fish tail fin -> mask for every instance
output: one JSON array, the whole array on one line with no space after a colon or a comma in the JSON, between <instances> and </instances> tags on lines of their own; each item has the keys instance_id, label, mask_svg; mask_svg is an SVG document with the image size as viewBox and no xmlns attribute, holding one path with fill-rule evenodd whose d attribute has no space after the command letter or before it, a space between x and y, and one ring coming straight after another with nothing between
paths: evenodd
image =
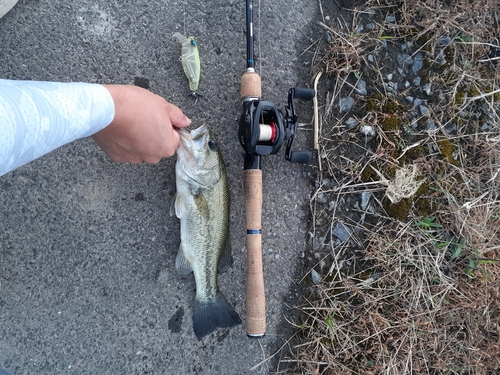
<instances>
[{"instance_id":1,"label":"fish tail fin","mask_svg":"<svg viewBox=\"0 0 500 375\"><path fill-rule=\"evenodd\" d=\"M194 331L199 340L204 336L210 333L219 327L232 327L241 323L241 319L237 313L229 304L223 295L219 292L215 297L207 301L201 301L195 298L193 319Z\"/></svg>"}]
</instances>

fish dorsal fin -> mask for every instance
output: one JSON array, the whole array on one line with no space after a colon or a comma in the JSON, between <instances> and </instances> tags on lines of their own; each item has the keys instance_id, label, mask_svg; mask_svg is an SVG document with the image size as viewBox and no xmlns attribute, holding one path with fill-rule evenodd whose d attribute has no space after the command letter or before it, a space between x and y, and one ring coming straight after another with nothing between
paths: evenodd
<instances>
[{"instance_id":1,"label":"fish dorsal fin","mask_svg":"<svg viewBox=\"0 0 500 375\"><path fill-rule=\"evenodd\" d=\"M232 247L231 249L230 237L229 233L228 233L225 245L223 250L220 256L219 262L218 273L220 274L225 272L230 268L231 268L233 264Z\"/></svg>"},{"instance_id":2,"label":"fish dorsal fin","mask_svg":"<svg viewBox=\"0 0 500 375\"><path fill-rule=\"evenodd\" d=\"M183 251L182 245L181 243L176 259L176 268L179 274L184 275L188 274L192 272L192 266L191 264L186 258Z\"/></svg>"}]
</instances>

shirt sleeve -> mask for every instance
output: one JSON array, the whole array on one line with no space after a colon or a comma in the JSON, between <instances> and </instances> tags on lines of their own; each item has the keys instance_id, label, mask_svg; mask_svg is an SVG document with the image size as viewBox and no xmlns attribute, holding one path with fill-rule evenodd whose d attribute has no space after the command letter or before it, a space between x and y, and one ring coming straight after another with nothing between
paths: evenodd
<instances>
[{"instance_id":1,"label":"shirt sleeve","mask_svg":"<svg viewBox=\"0 0 500 375\"><path fill-rule=\"evenodd\" d=\"M101 130L111 123L114 117L115 111L113 99L106 88L97 84L4 80L0 78L0 176L14 169L46 154L61 146L77 139L89 136Z\"/></svg>"}]
</instances>

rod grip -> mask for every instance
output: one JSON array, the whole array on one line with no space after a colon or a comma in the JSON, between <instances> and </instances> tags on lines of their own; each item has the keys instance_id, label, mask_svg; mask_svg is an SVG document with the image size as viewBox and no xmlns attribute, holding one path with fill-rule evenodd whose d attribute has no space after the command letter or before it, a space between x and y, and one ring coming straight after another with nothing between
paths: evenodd
<instances>
[{"instance_id":1,"label":"rod grip","mask_svg":"<svg viewBox=\"0 0 500 375\"><path fill-rule=\"evenodd\" d=\"M247 335L252 338L260 338L265 335L266 327L266 313L262 257L262 245L261 228L262 206L262 171L259 169L250 169L244 171L244 193L247 234L246 238L247 246L247 268L246 291L246 327Z\"/></svg>"},{"instance_id":2,"label":"rod grip","mask_svg":"<svg viewBox=\"0 0 500 375\"><path fill-rule=\"evenodd\" d=\"M240 89L240 94L241 98L250 97L261 97L261 82L259 74L255 72L245 72L242 76L241 80Z\"/></svg>"}]
</instances>

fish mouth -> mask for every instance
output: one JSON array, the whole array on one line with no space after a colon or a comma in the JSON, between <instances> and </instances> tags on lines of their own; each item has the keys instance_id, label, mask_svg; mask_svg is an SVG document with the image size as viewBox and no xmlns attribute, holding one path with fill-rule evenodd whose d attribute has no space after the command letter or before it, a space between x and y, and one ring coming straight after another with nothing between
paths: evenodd
<instances>
[{"instance_id":1,"label":"fish mouth","mask_svg":"<svg viewBox=\"0 0 500 375\"><path fill-rule=\"evenodd\" d=\"M187 130L183 129L178 130L180 137L181 146L190 154L189 150L194 149L200 149L205 143L205 137L208 136L209 132L208 128L204 122L201 126L189 132Z\"/></svg>"},{"instance_id":2,"label":"fish mouth","mask_svg":"<svg viewBox=\"0 0 500 375\"><path fill-rule=\"evenodd\" d=\"M182 172L183 179L194 185L201 187L211 186L212 182L206 181L201 171L203 170L204 155L207 148L211 132L206 124L202 122L202 125L190 132L185 129L180 129L178 130L180 137L180 145L177 150L177 165L176 169Z\"/></svg>"}]
</instances>

